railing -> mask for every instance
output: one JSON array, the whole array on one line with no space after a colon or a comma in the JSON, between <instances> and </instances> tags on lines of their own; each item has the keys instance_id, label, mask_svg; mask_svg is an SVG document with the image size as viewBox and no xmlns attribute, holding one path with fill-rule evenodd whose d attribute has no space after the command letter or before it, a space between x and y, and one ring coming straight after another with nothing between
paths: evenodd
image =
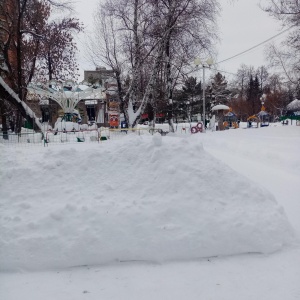
<instances>
[{"instance_id":1,"label":"railing","mask_svg":"<svg viewBox=\"0 0 300 300\"><path fill-rule=\"evenodd\" d=\"M0 143L5 145L8 146L27 147L36 146L43 146L43 135L42 133L28 132L15 133L9 132L8 133L0 132Z\"/></svg>"},{"instance_id":2,"label":"railing","mask_svg":"<svg viewBox=\"0 0 300 300\"><path fill-rule=\"evenodd\" d=\"M98 129L89 129L87 130L78 130L80 131L74 130L68 131L64 130L60 131L56 130L55 131L51 130L46 131L44 138L44 146L53 145L51 144L72 143L81 143L86 142L84 143L99 142L100 140L100 135Z\"/></svg>"},{"instance_id":3,"label":"railing","mask_svg":"<svg viewBox=\"0 0 300 300\"><path fill-rule=\"evenodd\" d=\"M74 129L70 131L62 130L48 130L43 133L36 133L32 131L28 132L28 131L17 134L10 132L6 134L0 131L0 143L11 146L29 147L32 146L46 146L70 143L92 143L101 141L118 139L130 135L146 135L158 133L162 135L168 135L167 127L159 125L153 129L148 127L128 128L122 128L112 129L103 127L99 128L76 130ZM175 124L175 132L180 134L190 134L192 124Z\"/></svg>"},{"instance_id":4,"label":"railing","mask_svg":"<svg viewBox=\"0 0 300 300\"><path fill-rule=\"evenodd\" d=\"M109 140L118 139L119 139L129 134L139 135L148 134L149 134L149 129L147 128L118 128L114 129L106 128L101 128L99 129L100 141L111 139Z\"/></svg>"},{"instance_id":5,"label":"railing","mask_svg":"<svg viewBox=\"0 0 300 300\"><path fill-rule=\"evenodd\" d=\"M10 132L6 133L0 132L0 143L9 146L25 147L36 146L45 146L57 144L68 143L79 143L86 142L84 143L100 142L100 135L98 129L91 129L89 130L82 130L78 131L74 130L70 131L58 131L48 130L43 133L27 132L22 132L17 134Z\"/></svg>"}]
</instances>

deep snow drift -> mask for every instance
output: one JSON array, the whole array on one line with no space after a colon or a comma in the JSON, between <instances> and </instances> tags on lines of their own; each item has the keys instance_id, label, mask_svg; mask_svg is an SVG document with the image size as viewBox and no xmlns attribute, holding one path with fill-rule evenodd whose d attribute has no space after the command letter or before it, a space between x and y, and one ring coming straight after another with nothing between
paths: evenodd
<instances>
[{"instance_id":1,"label":"deep snow drift","mask_svg":"<svg viewBox=\"0 0 300 300\"><path fill-rule=\"evenodd\" d=\"M31 269L39 270L84 265L104 264L116 261L144 260L152 261L187 260L203 257L254 252L268 253L278 250L292 239L292 231L283 210L269 192L239 174L203 150L200 134L193 136L138 136L131 134L118 141L108 141L98 144L79 147L69 145L58 147L22 149L8 149L1 145L1 193L0 230L1 234L0 247L0 265L2 270Z\"/></svg>"}]
</instances>

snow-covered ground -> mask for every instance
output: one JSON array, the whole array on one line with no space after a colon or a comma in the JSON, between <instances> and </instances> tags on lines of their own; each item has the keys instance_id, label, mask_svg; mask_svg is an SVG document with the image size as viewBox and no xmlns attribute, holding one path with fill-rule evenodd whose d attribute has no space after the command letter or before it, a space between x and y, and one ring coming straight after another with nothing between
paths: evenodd
<instances>
[{"instance_id":1,"label":"snow-covered ground","mask_svg":"<svg viewBox=\"0 0 300 300\"><path fill-rule=\"evenodd\" d=\"M7 148L0 144L0 163L1 167L0 190L0 299L8 300L123 299L181 299L248 300L252 299L283 300L300 299L300 195L300 127L278 125L256 129L241 129L192 135L179 133L175 135L159 136L128 134L119 139L92 144L68 144L58 147Z\"/></svg>"}]
</instances>

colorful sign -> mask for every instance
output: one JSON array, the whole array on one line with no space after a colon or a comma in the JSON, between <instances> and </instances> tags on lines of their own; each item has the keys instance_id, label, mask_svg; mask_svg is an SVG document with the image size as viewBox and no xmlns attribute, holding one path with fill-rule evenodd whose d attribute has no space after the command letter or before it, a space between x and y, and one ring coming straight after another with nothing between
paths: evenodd
<instances>
[{"instance_id":1,"label":"colorful sign","mask_svg":"<svg viewBox=\"0 0 300 300\"><path fill-rule=\"evenodd\" d=\"M110 127L118 127L119 125L119 114L110 114L109 117L109 121Z\"/></svg>"}]
</instances>

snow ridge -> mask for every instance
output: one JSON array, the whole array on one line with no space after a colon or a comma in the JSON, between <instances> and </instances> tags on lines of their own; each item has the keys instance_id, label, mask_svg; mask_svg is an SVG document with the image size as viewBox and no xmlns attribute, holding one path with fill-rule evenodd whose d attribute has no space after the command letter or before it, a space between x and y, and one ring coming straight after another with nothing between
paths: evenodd
<instances>
[{"instance_id":1,"label":"snow ridge","mask_svg":"<svg viewBox=\"0 0 300 300\"><path fill-rule=\"evenodd\" d=\"M201 135L180 137L174 136L138 136L130 134L122 140L83 147L66 146L37 150L24 150L22 159L12 159L14 150L2 148L3 152L0 163L3 167L0 183L3 193L0 210L0 265L2 270L13 270L20 269L39 270L86 265L105 264L117 261L142 260L161 262L175 260L189 260L203 257L238 254L251 252L270 253L278 250L291 241L293 234L284 212L270 193L234 171L220 161L214 158L202 148ZM16 187L12 182L19 182Z\"/></svg>"}]
</instances>

